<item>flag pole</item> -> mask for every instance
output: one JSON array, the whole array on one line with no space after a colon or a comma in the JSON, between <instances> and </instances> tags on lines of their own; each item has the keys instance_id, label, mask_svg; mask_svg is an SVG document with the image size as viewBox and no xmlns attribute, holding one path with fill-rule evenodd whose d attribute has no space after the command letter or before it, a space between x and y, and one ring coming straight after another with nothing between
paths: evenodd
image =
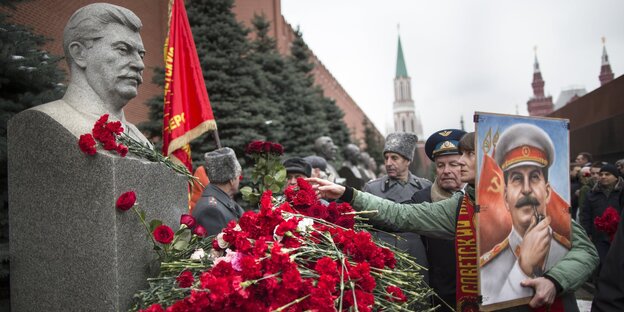
<instances>
[{"instance_id":1,"label":"flag pole","mask_svg":"<svg viewBox=\"0 0 624 312\"><path fill-rule=\"evenodd\" d=\"M218 132L218 129L216 129L213 131L213 135L217 148L221 148L222 147L221 144Z\"/></svg>"}]
</instances>

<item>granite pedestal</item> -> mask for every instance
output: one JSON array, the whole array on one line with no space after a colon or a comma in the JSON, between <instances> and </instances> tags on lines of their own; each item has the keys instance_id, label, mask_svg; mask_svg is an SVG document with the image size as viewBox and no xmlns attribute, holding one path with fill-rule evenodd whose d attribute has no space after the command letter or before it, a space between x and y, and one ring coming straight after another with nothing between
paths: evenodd
<instances>
[{"instance_id":1,"label":"granite pedestal","mask_svg":"<svg viewBox=\"0 0 624 312\"><path fill-rule=\"evenodd\" d=\"M131 307L133 294L138 290L147 287L146 277L157 274L155 256L145 230L138 217L132 210L121 212L114 207L118 196L127 191L135 191L141 208L146 211L148 221L156 217L176 230L181 216L187 208L187 185L185 179L164 166L128 156L123 158L111 153L98 150L95 156L83 155L78 146L78 138L45 113L28 109L10 120L8 130L8 163L11 279L11 305L13 311L125 311Z\"/></svg>"}]
</instances>

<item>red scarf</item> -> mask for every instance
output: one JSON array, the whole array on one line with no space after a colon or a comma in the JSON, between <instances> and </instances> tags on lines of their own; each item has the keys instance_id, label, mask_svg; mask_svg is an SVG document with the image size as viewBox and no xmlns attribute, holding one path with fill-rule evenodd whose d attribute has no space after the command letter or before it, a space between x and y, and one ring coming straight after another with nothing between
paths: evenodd
<instances>
[{"instance_id":1,"label":"red scarf","mask_svg":"<svg viewBox=\"0 0 624 312\"><path fill-rule=\"evenodd\" d=\"M463 198L457 218L455 243L456 255L456 266L457 270L456 279L456 303L457 311L479 311L478 290L478 258L476 238L476 230L474 221L474 205L466 193Z\"/></svg>"}]
</instances>

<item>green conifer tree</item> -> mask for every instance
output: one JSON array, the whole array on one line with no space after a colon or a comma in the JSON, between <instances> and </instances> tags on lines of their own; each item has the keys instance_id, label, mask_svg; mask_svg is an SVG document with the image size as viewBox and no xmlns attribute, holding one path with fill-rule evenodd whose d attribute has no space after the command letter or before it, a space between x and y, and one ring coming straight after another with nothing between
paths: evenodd
<instances>
[{"instance_id":1,"label":"green conifer tree","mask_svg":"<svg viewBox=\"0 0 624 312\"><path fill-rule=\"evenodd\" d=\"M364 120L363 124L364 128L364 141L366 145L366 152L379 164L384 162L383 150L384 146L383 138L377 135L373 125L367 120ZM377 171L377 168L372 169Z\"/></svg>"},{"instance_id":2,"label":"green conifer tree","mask_svg":"<svg viewBox=\"0 0 624 312\"><path fill-rule=\"evenodd\" d=\"M62 97L65 89L63 83L66 74L58 68L57 63L61 58L50 55L42 49L43 44L47 41L44 37L33 33L31 29L24 26L9 22L6 15L0 13L0 165L1 169L0 182L0 243L8 242L8 224L7 137L7 123L13 116L22 111L40 104L56 100ZM0 267L0 278L8 275L8 269L4 265Z\"/></svg>"},{"instance_id":3,"label":"green conifer tree","mask_svg":"<svg viewBox=\"0 0 624 312\"><path fill-rule=\"evenodd\" d=\"M287 78L292 89L292 93L286 94L286 104L289 118L286 122L286 132L290 138L285 143L286 151L298 156L304 156L313 154L314 141L320 136L330 136L338 146L344 146L350 142L348 130L343 120L344 113L337 107L334 101L324 96L320 87L314 85L314 79L312 72L314 65L310 60L310 52L302 37L302 33L297 29L295 33L295 39L292 43L291 54L287 59L290 70L290 74Z\"/></svg>"},{"instance_id":4,"label":"green conifer tree","mask_svg":"<svg viewBox=\"0 0 624 312\"><path fill-rule=\"evenodd\" d=\"M249 58L260 68L260 74L257 83L262 92L261 98L258 99L261 106L260 108L265 119L265 126L261 129L257 129L267 140L282 143L286 136L284 130L285 125L284 121L288 114L285 110L285 106L283 95L288 92L289 86L284 79L286 65L283 57L277 50L276 40L268 35L270 24L266 19L264 15L255 15L252 20L253 30L255 34L255 38L251 43L252 52Z\"/></svg>"}]
</instances>

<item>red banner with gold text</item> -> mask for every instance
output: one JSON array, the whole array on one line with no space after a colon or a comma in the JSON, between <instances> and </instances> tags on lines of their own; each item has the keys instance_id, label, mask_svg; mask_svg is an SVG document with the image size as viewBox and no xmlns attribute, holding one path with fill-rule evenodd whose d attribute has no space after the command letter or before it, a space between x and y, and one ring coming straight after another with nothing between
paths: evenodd
<instances>
[{"instance_id":1,"label":"red banner with gold text","mask_svg":"<svg viewBox=\"0 0 624 312\"><path fill-rule=\"evenodd\" d=\"M216 125L204 81L201 67L185 9L183 0L171 0L170 5L169 31L165 44L164 54L165 62L165 83L163 127L163 154L183 164L193 173L189 142L209 130L216 130Z\"/></svg>"}]
</instances>

